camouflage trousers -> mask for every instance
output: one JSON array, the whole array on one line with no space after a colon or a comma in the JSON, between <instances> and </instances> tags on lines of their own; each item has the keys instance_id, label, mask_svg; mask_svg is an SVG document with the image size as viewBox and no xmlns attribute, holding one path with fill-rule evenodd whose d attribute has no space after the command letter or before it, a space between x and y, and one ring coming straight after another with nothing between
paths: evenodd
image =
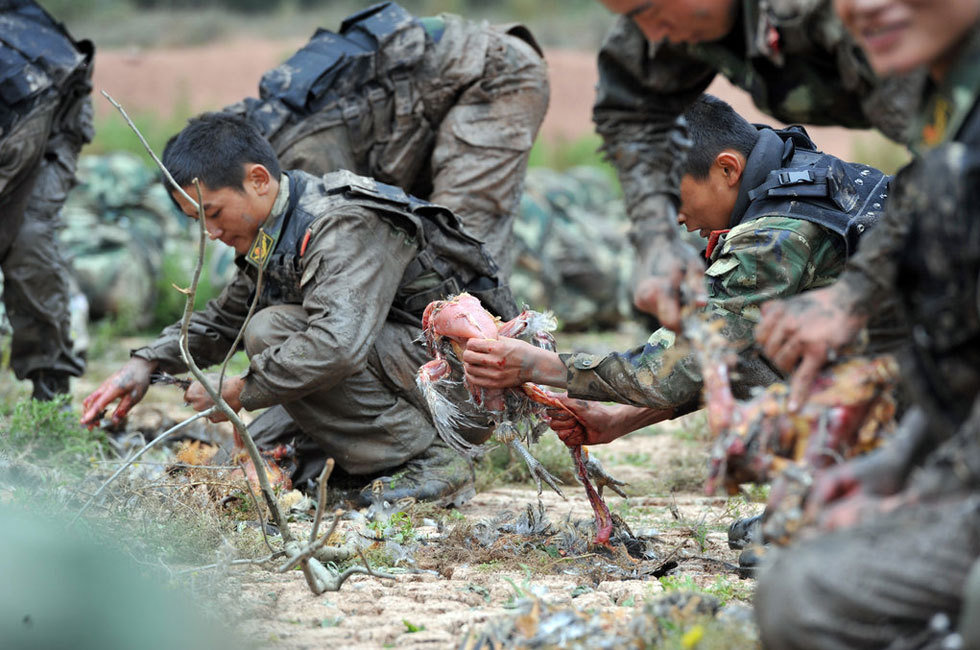
<instances>
[{"instance_id":1,"label":"camouflage trousers","mask_svg":"<svg viewBox=\"0 0 980 650\"><path fill-rule=\"evenodd\" d=\"M479 81L465 88L438 123L433 123L434 145L426 147L427 137L409 138L399 131L409 128L396 122L386 127L391 133L374 133L380 143L404 140L410 144L400 151L387 151L385 160L362 160L354 153L364 145L353 141L352 129L340 114L315 115L305 119L311 124L289 130L298 138L272 139L284 168L319 174L345 168L401 187L408 192L451 209L460 218L469 233L482 240L501 270L500 278L508 278L512 264L512 235L514 215L521 197L530 150L547 109L550 92L546 65L536 51L522 39L490 30L484 73ZM354 119L373 120L373 115L362 115ZM424 101L415 110L424 111Z\"/></svg>"},{"instance_id":2,"label":"camouflage trousers","mask_svg":"<svg viewBox=\"0 0 980 650\"><path fill-rule=\"evenodd\" d=\"M368 357L367 367L330 388L315 391L300 399L272 407L258 416L249 427L260 448L268 448L276 444L290 442L296 444L300 465L293 478L295 484L315 476L316 460L329 457L346 473L356 475L374 474L397 466L425 451L436 439L436 431L414 379L417 368L428 360L422 347L414 343L420 331L411 325L386 322ZM244 338L247 354L252 356L281 343L293 333L308 329L307 313L299 305L278 305L258 311L246 327ZM462 433L474 443L486 440L490 432L488 421L483 425ZM467 398L462 391L455 398L463 402Z\"/></svg>"},{"instance_id":3,"label":"camouflage trousers","mask_svg":"<svg viewBox=\"0 0 980 650\"><path fill-rule=\"evenodd\" d=\"M11 367L21 380L39 371L50 371L78 376L83 372L84 362L72 352L69 301L69 267L58 246L59 210L74 182L75 163L79 150L88 136L91 123L91 109L87 95L65 110L49 97L43 97L33 109L0 144L0 201L4 206L0 235L0 268L3 274L3 293L6 312L13 329Z\"/></svg>"}]
</instances>

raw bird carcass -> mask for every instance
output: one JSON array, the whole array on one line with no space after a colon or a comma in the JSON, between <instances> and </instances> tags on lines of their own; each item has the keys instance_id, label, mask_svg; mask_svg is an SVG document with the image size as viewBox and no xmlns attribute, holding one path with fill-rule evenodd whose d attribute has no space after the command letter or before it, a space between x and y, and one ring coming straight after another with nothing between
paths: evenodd
<instances>
[{"instance_id":1,"label":"raw bird carcass","mask_svg":"<svg viewBox=\"0 0 980 650\"><path fill-rule=\"evenodd\" d=\"M707 320L702 314L691 314L685 320L685 333L694 343L704 375L704 394L710 429L715 437L706 490L711 495L723 484L729 494L735 494L741 483L774 483L763 531L767 540L786 542L802 524L802 506L815 471L874 449L893 428L896 407L892 393L899 378L897 361L888 355L871 358L854 358L828 368L816 379L804 404L795 413L788 410L789 387L782 382L771 385L748 401L737 401L732 394L728 373L735 356L720 331L720 321Z\"/></svg>"},{"instance_id":2,"label":"raw bird carcass","mask_svg":"<svg viewBox=\"0 0 980 650\"><path fill-rule=\"evenodd\" d=\"M478 299L466 292L449 299L430 303L423 314L423 332L430 354L435 358L418 369L417 382L429 406L439 435L451 446L463 455L475 455L479 447L470 443L459 434L460 429L474 425L455 403L439 389L447 382L458 382L462 376L461 357L467 340L471 338L496 339L503 336L521 339L553 352L556 344L550 332L557 326L553 316L526 309L511 321L502 322L485 310ZM556 395L535 384L525 383L521 387L501 390L466 386L472 403L493 420L495 437L515 450L528 466L540 492L542 480L563 497L556 479L532 456L525 443L533 444L547 427L544 412L549 407L569 411L555 399ZM591 483L590 477L623 495L617 487L622 484L606 474L581 446L569 446L579 478L584 485L596 518L596 544L607 544L613 527L611 515L600 494Z\"/></svg>"}]
</instances>

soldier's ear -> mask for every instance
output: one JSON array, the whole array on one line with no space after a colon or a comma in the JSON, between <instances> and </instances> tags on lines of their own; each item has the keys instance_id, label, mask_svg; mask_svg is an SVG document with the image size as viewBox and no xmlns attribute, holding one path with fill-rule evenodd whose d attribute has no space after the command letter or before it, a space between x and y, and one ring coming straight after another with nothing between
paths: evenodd
<instances>
[{"instance_id":1,"label":"soldier's ear","mask_svg":"<svg viewBox=\"0 0 980 650\"><path fill-rule=\"evenodd\" d=\"M731 188L740 182L745 167L746 159L741 153L733 149L725 149L716 156L715 163L719 168L727 185Z\"/></svg>"},{"instance_id":2,"label":"soldier's ear","mask_svg":"<svg viewBox=\"0 0 980 650\"><path fill-rule=\"evenodd\" d=\"M268 169L264 165L257 163L251 163L245 165L245 171L244 184L246 188L251 187L255 193L261 196L267 194L271 186L272 176Z\"/></svg>"}]
</instances>

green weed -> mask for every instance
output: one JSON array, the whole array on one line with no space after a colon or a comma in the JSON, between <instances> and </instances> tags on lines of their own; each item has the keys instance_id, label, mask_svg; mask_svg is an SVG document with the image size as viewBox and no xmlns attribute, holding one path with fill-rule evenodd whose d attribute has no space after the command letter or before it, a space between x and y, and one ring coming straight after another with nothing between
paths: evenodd
<instances>
[{"instance_id":1,"label":"green weed","mask_svg":"<svg viewBox=\"0 0 980 650\"><path fill-rule=\"evenodd\" d=\"M69 464L74 465L100 454L109 447L105 432L97 428L90 431L78 423L78 414L69 408L68 396L51 401L22 400L12 406L8 403L0 404L0 445L9 453L53 465Z\"/></svg>"}]
</instances>

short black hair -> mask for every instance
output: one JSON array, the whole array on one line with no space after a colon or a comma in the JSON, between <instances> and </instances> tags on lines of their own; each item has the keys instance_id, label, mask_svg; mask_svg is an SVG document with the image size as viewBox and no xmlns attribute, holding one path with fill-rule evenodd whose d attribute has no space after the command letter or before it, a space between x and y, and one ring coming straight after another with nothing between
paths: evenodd
<instances>
[{"instance_id":1,"label":"short black hair","mask_svg":"<svg viewBox=\"0 0 980 650\"><path fill-rule=\"evenodd\" d=\"M706 178L717 155L726 149L734 149L748 158L758 139L758 129L740 115L726 102L710 94L703 94L683 114L687 122L692 145L688 152L682 175L689 175L698 181Z\"/></svg>"},{"instance_id":2,"label":"short black hair","mask_svg":"<svg viewBox=\"0 0 980 650\"><path fill-rule=\"evenodd\" d=\"M257 163L265 166L274 179L278 179L281 169L277 156L269 143L253 125L240 116L224 112L209 112L190 119L186 127L167 141L161 160L179 186L186 187L196 178L212 191L228 187L238 191L244 191L244 165Z\"/></svg>"}]
</instances>

